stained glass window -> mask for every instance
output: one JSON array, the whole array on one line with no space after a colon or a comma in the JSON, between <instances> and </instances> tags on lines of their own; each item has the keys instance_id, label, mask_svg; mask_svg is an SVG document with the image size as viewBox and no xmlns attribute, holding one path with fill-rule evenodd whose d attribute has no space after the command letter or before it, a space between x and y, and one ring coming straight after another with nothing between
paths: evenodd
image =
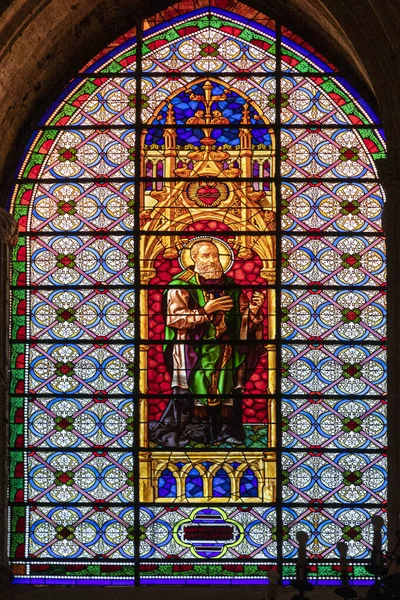
<instances>
[{"instance_id":1,"label":"stained glass window","mask_svg":"<svg viewBox=\"0 0 400 600\"><path fill-rule=\"evenodd\" d=\"M182 1L140 23L87 64L42 117L18 170L11 207L21 229L12 270L10 490L9 552L16 583L72 583L267 582L269 569L278 569L286 582L295 576L296 532L305 530L313 577L320 582L338 580L338 541L348 542L355 581L367 580L372 541L372 516L385 514L386 469L385 330L385 251L381 225L383 197L374 162L384 157L383 135L378 117L329 61L281 23L235 0L200 0L194 4Z\"/></svg>"}]
</instances>

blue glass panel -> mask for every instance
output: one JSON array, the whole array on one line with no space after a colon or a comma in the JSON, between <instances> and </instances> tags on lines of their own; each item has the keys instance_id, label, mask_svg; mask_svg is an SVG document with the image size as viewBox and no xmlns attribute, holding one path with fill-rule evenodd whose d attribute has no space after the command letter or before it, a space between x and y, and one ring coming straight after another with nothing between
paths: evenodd
<instances>
[{"instance_id":1,"label":"blue glass panel","mask_svg":"<svg viewBox=\"0 0 400 600\"><path fill-rule=\"evenodd\" d=\"M256 477L252 469L248 468L244 472L241 478L240 483L240 496L245 497L258 497L258 482Z\"/></svg>"},{"instance_id":2,"label":"blue glass panel","mask_svg":"<svg viewBox=\"0 0 400 600\"><path fill-rule=\"evenodd\" d=\"M167 497L172 498L176 497L177 493L176 481L175 477L169 469L164 469L158 481L158 497Z\"/></svg>"},{"instance_id":3,"label":"blue glass panel","mask_svg":"<svg viewBox=\"0 0 400 600\"><path fill-rule=\"evenodd\" d=\"M229 497L231 493L231 484L229 476L224 469L220 468L213 479L212 488L212 493L213 497Z\"/></svg>"},{"instance_id":4,"label":"blue glass panel","mask_svg":"<svg viewBox=\"0 0 400 600\"><path fill-rule=\"evenodd\" d=\"M190 498L199 497L197 498L203 497L203 483L202 478L197 469L193 468L187 475L185 488L186 490L186 497Z\"/></svg>"}]
</instances>

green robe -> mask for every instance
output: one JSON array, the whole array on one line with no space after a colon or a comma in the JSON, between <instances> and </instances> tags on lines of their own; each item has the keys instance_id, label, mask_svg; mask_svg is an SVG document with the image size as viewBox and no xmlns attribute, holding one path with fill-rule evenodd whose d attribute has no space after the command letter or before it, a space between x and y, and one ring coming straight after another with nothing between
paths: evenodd
<instances>
[{"instance_id":1,"label":"green robe","mask_svg":"<svg viewBox=\"0 0 400 600\"><path fill-rule=\"evenodd\" d=\"M220 404L219 394L230 395L234 389L238 387L238 371L245 368L246 350L240 341L247 338L248 309L241 313L240 308L240 300L242 293L232 278L225 275L218 281L219 286L228 286L220 289L225 296L230 296L233 301L233 308L225 313L219 312L214 314L213 319L186 331L187 352L192 356L186 361L186 365L191 364L187 370L187 377L189 390L196 399L203 404L211 406ZM165 297L171 287L185 287L190 294L189 309L197 309L203 307L206 303L206 285L201 286L196 274L190 270L186 270L173 278L169 287L165 292ZM165 339L172 342L164 345L165 361L171 375L172 371L172 358L173 342L177 336L177 330L166 325L165 332ZM225 331L218 331L218 320ZM210 283L211 290L214 285Z\"/></svg>"}]
</instances>

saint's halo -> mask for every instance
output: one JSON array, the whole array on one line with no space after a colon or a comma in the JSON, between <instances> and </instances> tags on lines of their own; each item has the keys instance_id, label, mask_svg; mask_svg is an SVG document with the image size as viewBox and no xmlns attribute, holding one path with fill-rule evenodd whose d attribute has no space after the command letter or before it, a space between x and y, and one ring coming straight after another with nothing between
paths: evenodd
<instances>
[{"instance_id":1,"label":"saint's halo","mask_svg":"<svg viewBox=\"0 0 400 600\"><path fill-rule=\"evenodd\" d=\"M218 238L210 236L200 236L190 240L190 241L186 243L180 252L179 259L179 263L183 270L184 269L193 268L193 261L190 254L191 247L198 242L211 242L218 248L220 261L225 274L231 268L234 261L234 256L232 248L230 247L228 243Z\"/></svg>"}]
</instances>

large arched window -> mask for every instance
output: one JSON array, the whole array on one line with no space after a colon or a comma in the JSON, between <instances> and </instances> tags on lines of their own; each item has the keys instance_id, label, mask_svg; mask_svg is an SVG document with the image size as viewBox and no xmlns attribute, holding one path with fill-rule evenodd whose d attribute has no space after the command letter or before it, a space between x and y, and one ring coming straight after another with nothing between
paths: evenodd
<instances>
[{"instance_id":1,"label":"large arched window","mask_svg":"<svg viewBox=\"0 0 400 600\"><path fill-rule=\"evenodd\" d=\"M217 578L263 582L276 565L285 580L295 576L296 532L306 530L316 580L337 580L337 541L347 541L356 581L371 577L366 568L372 545L372 516L385 514L385 258L381 227L382 195L374 162L385 155L378 119L331 63L281 24L235 0L198 1L193 11L183 1L139 24L84 67L42 119L23 158L11 204L21 232L12 263L10 559L17 582L161 583L171 581L206 583Z\"/></svg>"}]
</instances>

